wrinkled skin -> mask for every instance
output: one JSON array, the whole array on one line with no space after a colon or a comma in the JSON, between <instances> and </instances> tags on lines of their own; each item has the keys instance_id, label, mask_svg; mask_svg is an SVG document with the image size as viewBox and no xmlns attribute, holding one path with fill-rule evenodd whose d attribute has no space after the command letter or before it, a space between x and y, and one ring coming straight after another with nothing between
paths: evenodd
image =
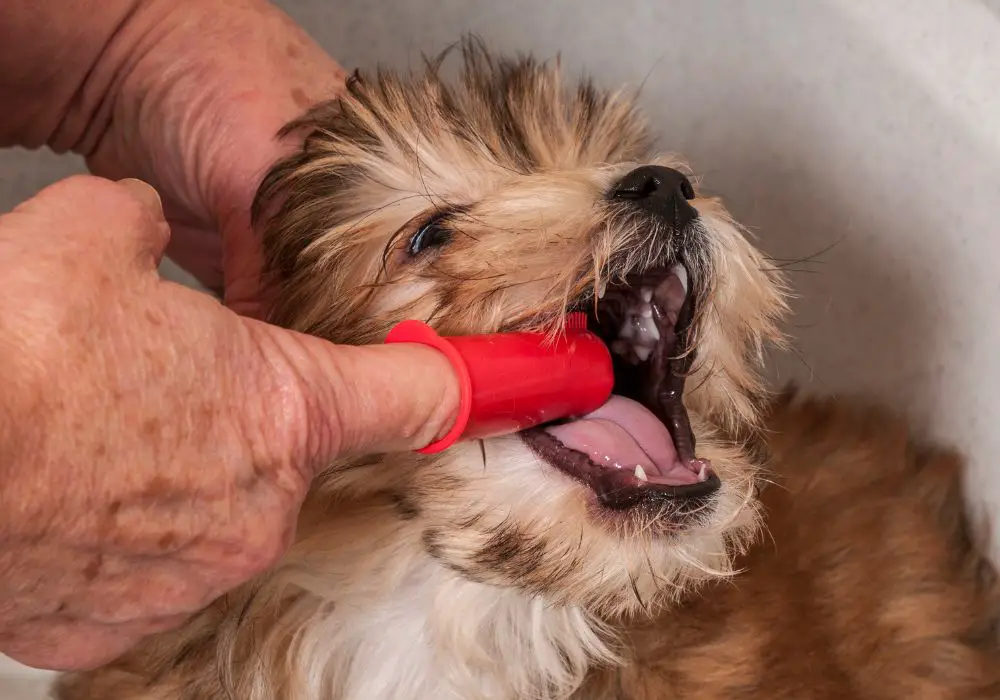
<instances>
[{"instance_id":1,"label":"wrinkled skin","mask_svg":"<svg viewBox=\"0 0 1000 700\"><path fill-rule=\"evenodd\" d=\"M74 0L66 2L17 3L3 9L0 36L0 89L22 108L0 114L0 145L48 146L83 154L92 173L114 179L136 176L158 189L173 233L167 253L210 288L225 293L227 305L242 313L259 314L257 245L249 229L248 205L263 173L288 147L274 138L280 128L314 102L339 92L345 72L284 14L262 0L110 0L95 7L93 3Z\"/></svg>"},{"instance_id":2,"label":"wrinkled skin","mask_svg":"<svg viewBox=\"0 0 1000 700\"><path fill-rule=\"evenodd\" d=\"M341 348L247 318L262 313L257 248L246 214L261 173L282 151L273 134L316 95L334 90L341 70L287 18L259 0L88 3L72 1L7 4L0 12L0 103L19 106L0 113L0 145L47 146L82 153L94 173L113 179L138 177L154 185L86 176L59 182L0 218L0 652L30 665L59 669L87 668L113 659L147 634L179 624L193 611L274 563L293 534L295 518L312 476L340 454L421 447L449 429L457 401L457 385L445 359L431 350L409 347ZM214 299L160 279L155 269L165 249L209 286L225 293L228 309Z\"/></svg>"}]
</instances>

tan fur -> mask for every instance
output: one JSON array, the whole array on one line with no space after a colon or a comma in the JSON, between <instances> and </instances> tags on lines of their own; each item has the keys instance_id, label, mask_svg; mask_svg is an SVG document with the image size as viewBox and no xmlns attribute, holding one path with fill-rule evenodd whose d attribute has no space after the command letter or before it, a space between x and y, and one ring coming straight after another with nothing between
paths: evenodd
<instances>
[{"instance_id":1,"label":"tan fur","mask_svg":"<svg viewBox=\"0 0 1000 700\"><path fill-rule=\"evenodd\" d=\"M983 555L982 527L967 514L963 494L963 462L955 453L914 441L905 422L889 410L853 400L798 399L791 393L776 402L768 419L775 483L761 495L771 536L739 562L747 570L730 585L720 586L631 631L632 659L620 670L596 675L577 700L613 698L649 700L673 697L689 700L728 699L902 700L919 699L983 700L1000 697L1000 654L997 637L1000 620L1000 589L994 567Z\"/></svg>"},{"instance_id":2,"label":"tan fur","mask_svg":"<svg viewBox=\"0 0 1000 700\"><path fill-rule=\"evenodd\" d=\"M782 281L717 200L700 194L693 202L702 216L690 265L703 308L695 327L697 354L685 395L701 457L711 459L724 488L680 526L660 512L629 519L607 517L587 489L540 462L516 436L457 446L438 456L375 456L333 465L318 479L306 503L293 549L275 570L218 601L179 631L158 636L105 669L64 677L59 693L64 700L294 700L817 697L896 697L872 691L879 675L898 693L931 686L929 697L988 697L1000 665L985 628L994 620L994 585L971 543L962 539L958 463L942 458L916 458L893 419L821 404L775 403L761 432L758 413L768 407L757 371L765 342L780 342L776 324L784 309ZM478 44L463 43L464 68L456 84L445 81L438 61L413 78L383 72L350 80L344 97L318 107L288 130L305 136L305 146L266 176L256 212L278 288L274 322L342 343L377 343L397 320L419 318L450 334L529 328L557 331L566 305L605 281L647 268L670 254L671 238L610 205L604 195L615 179L642 163L685 167L676 156L658 155L629 96L562 84L558 68L524 59L494 62ZM433 214L450 211L448 245L415 257L406 255L407 241ZM772 540L761 539L757 487L773 480L763 494ZM767 441L773 454L768 473L760 474Z\"/></svg>"}]
</instances>

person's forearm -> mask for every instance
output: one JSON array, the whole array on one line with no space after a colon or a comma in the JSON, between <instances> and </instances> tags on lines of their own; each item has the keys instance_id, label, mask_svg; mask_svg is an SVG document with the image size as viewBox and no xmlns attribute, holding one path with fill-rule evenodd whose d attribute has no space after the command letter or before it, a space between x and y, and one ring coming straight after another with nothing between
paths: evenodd
<instances>
[{"instance_id":1,"label":"person's forearm","mask_svg":"<svg viewBox=\"0 0 1000 700\"><path fill-rule=\"evenodd\" d=\"M203 93L207 86L224 84L242 70L230 60L234 52L256 52L266 57L300 55L303 66L315 62L317 52L300 29L268 0L6 0L0 4L0 138L0 148L17 145L32 148L48 146L59 152L72 151L87 155L95 151L115 119L118 130L135 131L149 115L145 110L168 110L178 99L186 104L214 97ZM188 62L192 48L213 40L229 43L228 51L220 50L219 61ZM332 90L340 78L338 66L331 62L329 81L319 80L325 90ZM247 60L251 69L263 62Z\"/></svg>"},{"instance_id":2,"label":"person's forearm","mask_svg":"<svg viewBox=\"0 0 1000 700\"><path fill-rule=\"evenodd\" d=\"M32 149L47 144L58 150L80 150L89 141L96 139L108 117L108 97L123 74L123 62L136 42L141 40L141 28L135 20L146 3L142 0L11 0L0 9L0 105L0 146L21 145Z\"/></svg>"}]
</instances>

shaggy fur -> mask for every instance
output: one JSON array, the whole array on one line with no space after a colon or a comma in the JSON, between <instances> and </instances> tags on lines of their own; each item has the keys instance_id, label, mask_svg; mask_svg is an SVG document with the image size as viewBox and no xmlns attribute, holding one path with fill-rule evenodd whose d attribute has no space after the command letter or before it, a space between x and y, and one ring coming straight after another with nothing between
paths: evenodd
<instances>
[{"instance_id":1,"label":"shaggy fur","mask_svg":"<svg viewBox=\"0 0 1000 700\"><path fill-rule=\"evenodd\" d=\"M304 508L294 548L276 569L218 601L180 630L157 636L108 667L63 678L58 693L63 700L525 700L567 698L986 698L1000 695L1000 658L994 642L997 591L992 570L976 548L964 517L958 460L910 446L903 425L888 415L831 402L767 401L757 371L765 343L780 341L776 324L784 311L783 282L717 200L698 192L699 226L685 245L702 304L694 329L697 353L685 397L701 456L711 460L724 487L680 524L664 512L625 516L602 511L589 490L539 461L517 435L459 446L437 456L379 455L333 465L317 480ZM677 239L605 197L613 181L640 164L685 165L676 157L656 153L629 94L603 92L586 83L564 87L558 67L523 59L496 62L475 42L467 42L459 79L446 81L439 61L414 77L382 72L349 80L344 96L318 107L287 129L304 137L304 146L265 177L255 213L279 291L272 321L340 343L377 343L396 321L419 317L448 334L536 328L559 332L559 319L572 302L592 302L595 287L670 259ZM412 234L433 219L444 233L431 249L414 254L407 247ZM759 487L774 482L762 492L769 537L761 537Z\"/></svg>"}]
</instances>

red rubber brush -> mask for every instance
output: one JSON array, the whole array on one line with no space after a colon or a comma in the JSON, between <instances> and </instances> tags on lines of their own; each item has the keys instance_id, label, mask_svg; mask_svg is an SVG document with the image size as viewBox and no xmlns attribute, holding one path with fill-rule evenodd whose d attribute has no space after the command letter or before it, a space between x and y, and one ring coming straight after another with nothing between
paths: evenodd
<instances>
[{"instance_id":1,"label":"red rubber brush","mask_svg":"<svg viewBox=\"0 0 1000 700\"><path fill-rule=\"evenodd\" d=\"M587 330L586 313L576 312L567 315L564 333L554 338L543 333L520 332L465 336L441 337L427 324L417 321L405 321L395 326L385 339L386 343L417 343L436 348L448 358L459 378L461 392L458 420L446 436L419 451L426 454L439 452L460 441L480 439L513 433L560 419L587 415L602 406L611 395L614 379L610 352L601 339Z\"/></svg>"}]
</instances>

